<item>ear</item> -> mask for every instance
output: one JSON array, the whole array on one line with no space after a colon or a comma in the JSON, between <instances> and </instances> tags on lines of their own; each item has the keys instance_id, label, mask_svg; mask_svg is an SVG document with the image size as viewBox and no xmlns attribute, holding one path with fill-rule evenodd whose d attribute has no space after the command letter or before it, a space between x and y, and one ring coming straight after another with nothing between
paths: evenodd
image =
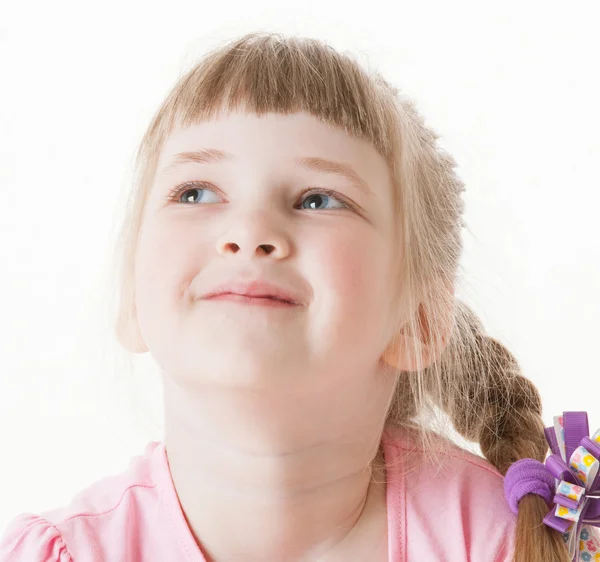
<instances>
[{"instance_id":1,"label":"ear","mask_svg":"<svg viewBox=\"0 0 600 562\"><path fill-rule=\"evenodd\" d=\"M454 326L453 307L447 307L444 317L440 319L440 342L436 342L431 339L429 319L427 310L424 304L420 303L417 310L417 325L419 333L415 335L410 330L408 326L404 326L393 338L381 357L383 361L398 370L415 372L419 368L417 359L420 358L422 368L428 367L435 359L439 357L448 344Z\"/></svg>"}]
</instances>

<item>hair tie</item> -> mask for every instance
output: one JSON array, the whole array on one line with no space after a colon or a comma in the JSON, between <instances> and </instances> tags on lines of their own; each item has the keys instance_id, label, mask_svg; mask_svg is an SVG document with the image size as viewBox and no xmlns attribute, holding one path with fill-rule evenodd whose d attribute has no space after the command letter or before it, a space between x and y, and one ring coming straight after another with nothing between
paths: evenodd
<instances>
[{"instance_id":1,"label":"hair tie","mask_svg":"<svg viewBox=\"0 0 600 562\"><path fill-rule=\"evenodd\" d=\"M543 463L537 460L529 458L524 458L512 464L509 468L505 476L504 485L505 496L513 513L518 514L518 503L525 495L532 494L537 494L544 498L547 504L551 504L554 496L555 486L555 481L553 477L546 469Z\"/></svg>"},{"instance_id":2,"label":"hair tie","mask_svg":"<svg viewBox=\"0 0 600 562\"><path fill-rule=\"evenodd\" d=\"M519 501L527 494L537 494L544 498L549 505L554 504L542 522L564 535L572 561L577 562L581 551L586 551L586 544L578 539L585 525L600 527L600 428L590 439L587 412L564 412L562 416L554 416L554 425L545 429L545 435L552 452L543 463L537 460L529 458L521 459L512 464L507 471L504 482L505 497L513 513L517 514Z\"/></svg>"}]
</instances>

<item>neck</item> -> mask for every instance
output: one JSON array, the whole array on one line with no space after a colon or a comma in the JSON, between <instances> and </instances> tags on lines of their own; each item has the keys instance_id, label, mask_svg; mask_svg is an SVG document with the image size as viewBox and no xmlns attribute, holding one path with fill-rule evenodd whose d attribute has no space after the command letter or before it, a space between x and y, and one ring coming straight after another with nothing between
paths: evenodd
<instances>
[{"instance_id":1,"label":"neck","mask_svg":"<svg viewBox=\"0 0 600 562\"><path fill-rule=\"evenodd\" d=\"M279 390L276 397L266 393L234 392L230 389L202 388L196 396L165 380L165 442L170 469L179 500L191 530L208 562L243 560L247 562L271 560L332 562L357 558L356 553L365 548L365 559L375 560L373 550L374 544L387 551L387 521L385 503L385 472L380 440L391 388L386 386L344 390L320 409L315 408L315 397L297 390L286 396ZM350 416L341 412L371 412L373 418Z\"/></svg>"}]
</instances>

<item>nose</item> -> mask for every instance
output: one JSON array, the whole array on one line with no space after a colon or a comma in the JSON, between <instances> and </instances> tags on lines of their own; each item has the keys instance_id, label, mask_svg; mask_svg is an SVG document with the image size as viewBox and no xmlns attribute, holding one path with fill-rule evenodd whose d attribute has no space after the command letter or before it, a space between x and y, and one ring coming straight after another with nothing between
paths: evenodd
<instances>
[{"instance_id":1,"label":"nose","mask_svg":"<svg viewBox=\"0 0 600 562\"><path fill-rule=\"evenodd\" d=\"M250 258L257 256L268 255L280 259L289 255L291 245L288 237L283 228L283 223L267 219L264 213L256 213L243 218L235 217L232 221L232 225L217 241L217 252L221 255L226 256L230 254L246 254Z\"/></svg>"}]
</instances>

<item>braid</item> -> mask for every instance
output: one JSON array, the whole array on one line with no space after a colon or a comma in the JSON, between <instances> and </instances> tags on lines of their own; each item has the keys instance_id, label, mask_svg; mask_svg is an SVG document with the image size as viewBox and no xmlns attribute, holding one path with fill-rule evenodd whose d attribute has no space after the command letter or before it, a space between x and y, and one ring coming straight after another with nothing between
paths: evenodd
<instances>
[{"instance_id":1,"label":"braid","mask_svg":"<svg viewBox=\"0 0 600 562\"><path fill-rule=\"evenodd\" d=\"M457 432L470 441L478 442L485 457L504 475L512 463L523 458L531 458L544 462L548 450L542 417L542 401L538 391L531 381L522 375L517 361L505 346L485 333L483 326L474 313L463 303L457 302L456 332L440 359L441 381L446 391L439 401L442 408L449 416ZM565 542L561 534L542 523L549 508L544 499L536 495L527 495L520 501L515 546L515 562L569 562L569 557Z\"/></svg>"}]
</instances>

